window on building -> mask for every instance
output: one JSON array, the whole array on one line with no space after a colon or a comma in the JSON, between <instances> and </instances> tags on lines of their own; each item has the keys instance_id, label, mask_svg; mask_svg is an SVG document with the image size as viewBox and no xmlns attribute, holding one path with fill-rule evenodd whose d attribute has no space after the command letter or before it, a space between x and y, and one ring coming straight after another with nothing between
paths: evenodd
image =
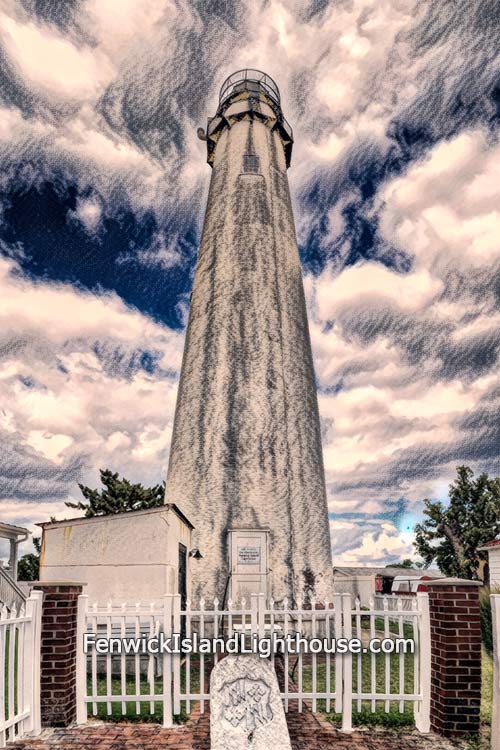
<instances>
[{"instance_id":1,"label":"window on building","mask_svg":"<svg viewBox=\"0 0 500 750\"><path fill-rule=\"evenodd\" d=\"M245 173L258 173L260 168L259 159L258 155L252 154L244 154L243 161L243 169Z\"/></svg>"}]
</instances>

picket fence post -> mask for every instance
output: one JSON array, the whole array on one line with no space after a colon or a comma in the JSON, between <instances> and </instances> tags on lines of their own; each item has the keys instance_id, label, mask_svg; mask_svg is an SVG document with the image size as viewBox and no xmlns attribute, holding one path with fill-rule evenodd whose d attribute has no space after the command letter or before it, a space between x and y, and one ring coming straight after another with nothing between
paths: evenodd
<instances>
[{"instance_id":1,"label":"picket fence post","mask_svg":"<svg viewBox=\"0 0 500 750\"><path fill-rule=\"evenodd\" d=\"M251 631L252 637L259 632L259 594L251 593L250 597L251 599Z\"/></svg>"},{"instance_id":2,"label":"picket fence post","mask_svg":"<svg viewBox=\"0 0 500 750\"><path fill-rule=\"evenodd\" d=\"M77 617L76 640L76 720L77 724L83 724L87 722L87 703L86 699L87 687L87 658L83 648L84 633L86 632L86 624L88 604L88 595L84 594L79 594L77 602Z\"/></svg>"},{"instance_id":3,"label":"picket fence post","mask_svg":"<svg viewBox=\"0 0 500 750\"><path fill-rule=\"evenodd\" d=\"M177 652L172 655L173 681L173 711L176 716L181 713L181 702L180 698L181 688L181 660L180 653ZM172 628L174 634L181 633L181 599L180 595L176 594L172 596Z\"/></svg>"},{"instance_id":4,"label":"picket fence post","mask_svg":"<svg viewBox=\"0 0 500 750\"><path fill-rule=\"evenodd\" d=\"M166 650L163 655L163 728L171 728L173 725L173 699L172 692L173 688L172 671L172 656ZM163 599L163 627L164 635L166 642L172 635L173 606L172 595L167 594Z\"/></svg>"},{"instance_id":5,"label":"picket fence post","mask_svg":"<svg viewBox=\"0 0 500 750\"><path fill-rule=\"evenodd\" d=\"M418 610L420 614L419 623L419 652L418 656L419 662L419 690L422 695L422 699L420 705L416 704L414 713L416 728L421 733L430 733L431 687L431 632L430 619L429 596L427 592L417 592L417 598Z\"/></svg>"},{"instance_id":6,"label":"picket fence post","mask_svg":"<svg viewBox=\"0 0 500 750\"><path fill-rule=\"evenodd\" d=\"M493 635L493 655L494 653L493 683L492 727L491 746L492 750L500 750L500 723L499 719L500 713L500 594L491 595Z\"/></svg>"},{"instance_id":7,"label":"picket fence post","mask_svg":"<svg viewBox=\"0 0 500 750\"><path fill-rule=\"evenodd\" d=\"M343 654L342 662L343 684L342 711L342 732L352 732L352 653L349 651ZM351 596L348 592L341 595L342 600L343 630L342 636L348 640L352 640L352 605Z\"/></svg>"},{"instance_id":8,"label":"picket fence post","mask_svg":"<svg viewBox=\"0 0 500 750\"><path fill-rule=\"evenodd\" d=\"M23 734L37 735L41 733L40 682L41 638L41 618L43 593L39 591L31 591L26 603L25 613L29 621L25 630L24 658L22 667L23 671L23 704L25 709L29 706L29 715L23 723Z\"/></svg>"},{"instance_id":9,"label":"picket fence post","mask_svg":"<svg viewBox=\"0 0 500 750\"><path fill-rule=\"evenodd\" d=\"M263 592L258 595L258 634L259 638L263 638L265 635L265 623L266 601L266 596Z\"/></svg>"},{"instance_id":10,"label":"picket fence post","mask_svg":"<svg viewBox=\"0 0 500 750\"><path fill-rule=\"evenodd\" d=\"M340 714L343 710L343 654L336 652L335 657L335 712ZM333 597L334 609L334 637L337 639L342 636L342 594L338 593L334 593Z\"/></svg>"}]
</instances>

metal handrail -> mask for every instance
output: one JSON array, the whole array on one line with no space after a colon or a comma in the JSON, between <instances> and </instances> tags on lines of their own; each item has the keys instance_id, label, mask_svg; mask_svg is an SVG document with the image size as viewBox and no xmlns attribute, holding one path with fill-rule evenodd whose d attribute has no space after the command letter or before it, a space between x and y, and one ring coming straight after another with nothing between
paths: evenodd
<instances>
[{"instance_id":1,"label":"metal handrail","mask_svg":"<svg viewBox=\"0 0 500 750\"><path fill-rule=\"evenodd\" d=\"M235 72L228 77L221 86L219 97L219 105L223 103L226 99L230 97L237 85L247 82L251 82L258 83L265 91L268 96L280 107L280 95L278 87L274 80L264 72L254 69L244 69Z\"/></svg>"},{"instance_id":2,"label":"metal handrail","mask_svg":"<svg viewBox=\"0 0 500 750\"><path fill-rule=\"evenodd\" d=\"M5 605L11 611L14 607L17 611L26 601L26 596L20 588L3 568L0 567L0 606Z\"/></svg>"}]
</instances>

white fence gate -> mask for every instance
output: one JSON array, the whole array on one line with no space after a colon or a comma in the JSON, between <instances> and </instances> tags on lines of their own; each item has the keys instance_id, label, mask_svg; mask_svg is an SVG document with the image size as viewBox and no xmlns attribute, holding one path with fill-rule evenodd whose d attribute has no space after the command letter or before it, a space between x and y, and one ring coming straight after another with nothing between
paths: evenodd
<instances>
[{"instance_id":1,"label":"white fence gate","mask_svg":"<svg viewBox=\"0 0 500 750\"><path fill-rule=\"evenodd\" d=\"M499 718L500 714L500 594L491 595L492 612L493 634L494 661L493 676L493 695L492 718L492 739L491 737L492 750L500 750L500 722Z\"/></svg>"},{"instance_id":2,"label":"white fence gate","mask_svg":"<svg viewBox=\"0 0 500 750\"><path fill-rule=\"evenodd\" d=\"M7 741L22 737L27 734L37 735L40 731L40 652L42 592L34 591L19 609L8 610L6 606L0 607L0 748L5 747Z\"/></svg>"},{"instance_id":3,"label":"white fence gate","mask_svg":"<svg viewBox=\"0 0 500 750\"><path fill-rule=\"evenodd\" d=\"M244 600L236 607L230 601L226 608L220 608L217 599L209 609L202 600L196 609L188 603L182 610L180 595L165 596L161 602L149 605L109 604L105 607L95 604L89 607L85 594L79 597L78 638L81 645L84 632L110 637L147 636L180 634L184 637L219 638L225 643L235 633L255 634L259 636L300 634L309 640L316 638L358 638L365 645L372 638L411 638L415 644L415 653L375 654L366 649L357 654L320 652L306 654L270 653L269 657L277 669L284 707L287 712L292 701L300 712L305 704L312 709L341 714L343 731L351 731L353 709L375 711L381 706L387 713L395 703L402 714L408 704L413 707L415 725L422 732L430 731L430 685L431 663L429 606L427 593L420 593L413 599L411 611L401 601L390 608L387 598L363 610L357 600L353 605L350 594L338 594L319 608L289 608L286 601L279 607L261 595L252 595L249 608ZM209 699L209 674L220 655L165 653L161 656L133 654L99 656L94 648L86 658L80 646L77 673L77 722L84 723L90 710L93 715L125 715L129 712L154 714L166 726L171 726L175 715L190 713L193 702L198 702L202 713Z\"/></svg>"}]
</instances>

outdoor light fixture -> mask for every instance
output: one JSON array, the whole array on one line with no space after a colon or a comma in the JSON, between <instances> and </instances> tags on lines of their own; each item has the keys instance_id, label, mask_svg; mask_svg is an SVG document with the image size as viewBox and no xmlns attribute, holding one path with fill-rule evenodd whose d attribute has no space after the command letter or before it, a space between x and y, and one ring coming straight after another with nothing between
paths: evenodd
<instances>
[{"instance_id":1,"label":"outdoor light fixture","mask_svg":"<svg viewBox=\"0 0 500 750\"><path fill-rule=\"evenodd\" d=\"M203 555L202 554L198 548L195 548L189 551L189 557L191 557L197 560L202 559Z\"/></svg>"}]
</instances>

